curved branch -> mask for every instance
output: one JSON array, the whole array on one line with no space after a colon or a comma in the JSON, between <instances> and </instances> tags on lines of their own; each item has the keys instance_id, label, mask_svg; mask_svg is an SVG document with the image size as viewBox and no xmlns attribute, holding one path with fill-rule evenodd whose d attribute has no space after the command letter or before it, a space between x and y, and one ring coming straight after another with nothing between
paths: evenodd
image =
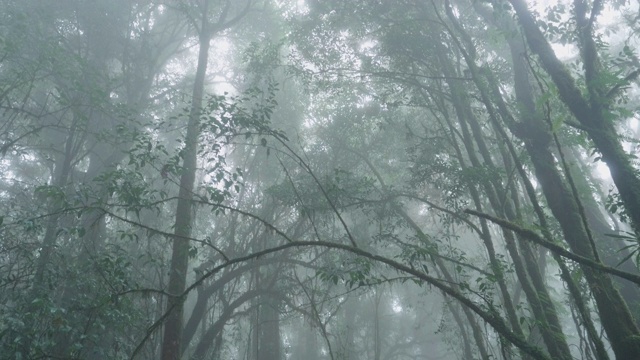
<instances>
[{"instance_id":1,"label":"curved branch","mask_svg":"<svg viewBox=\"0 0 640 360\"><path fill-rule=\"evenodd\" d=\"M579 255L577 255L565 249L559 245L555 244L544 239L539 235L533 231L522 227L503 219L470 209L466 209L465 212L490 221L500 226L515 232L527 239L539 245L544 247L553 252L583 265L623 278L639 285L640 285L640 275L633 274L604 265L601 263Z\"/></svg>"},{"instance_id":2,"label":"curved branch","mask_svg":"<svg viewBox=\"0 0 640 360\"><path fill-rule=\"evenodd\" d=\"M551 360L540 348L531 345L522 337L513 333L502 318L493 309L485 310L457 290L445 284L441 280L388 258L368 252L354 246L324 241L294 241L277 229L278 234L284 237L288 243L233 259L215 267L206 273L198 280L188 287L177 297L184 299L192 291L199 286L207 279L215 275L223 269L227 267L291 248L304 247L322 247L345 251L386 265L398 271L409 274L426 283L439 289L442 293L455 299L475 313L491 326L498 333L514 345L535 359L546 360ZM131 360L135 357L151 334L160 327L172 310L170 307L149 329L147 334L132 355ZM274 228L271 224L269 228Z\"/></svg>"}]
</instances>

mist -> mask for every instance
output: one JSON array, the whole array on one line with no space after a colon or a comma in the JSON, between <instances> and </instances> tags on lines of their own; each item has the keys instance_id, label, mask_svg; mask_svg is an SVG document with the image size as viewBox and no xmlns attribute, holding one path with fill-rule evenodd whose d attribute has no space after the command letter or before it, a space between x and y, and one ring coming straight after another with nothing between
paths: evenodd
<instances>
[{"instance_id":1,"label":"mist","mask_svg":"<svg viewBox=\"0 0 640 360\"><path fill-rule=\"evenodd\" d=\"M422 0L145 0L0 0L0 359L325 360L445 360L640 359L640 101L640 6L628 1Z\"/></svg>"}]
</instances>

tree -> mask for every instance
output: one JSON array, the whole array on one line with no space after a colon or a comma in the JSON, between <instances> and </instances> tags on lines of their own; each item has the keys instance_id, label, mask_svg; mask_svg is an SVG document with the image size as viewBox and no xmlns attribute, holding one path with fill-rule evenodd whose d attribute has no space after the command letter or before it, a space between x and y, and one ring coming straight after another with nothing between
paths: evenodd
<instances>
[{"instance_id":1,"label":"tree","mask_svg":"<svg viewBox=\"0 0 640 360\"><path fill-rule=\"evenodd\" d=\"M0 358L331 359L622 359L637 357L638 253L632 195L622 185L632 184L639 168L630 155L637 144L634 101L629 95L635 86L636 4L560 2L536 13L521 1L309 1L87 2L71 0L58 4L0 1L0 289ZM550 50L572 42L580 47L576 57L561 60ZM619 17L614 27L599 21L603 11ZM598 171L598 157L612 168L612 179Z\"/></svg>"}]
</instances>

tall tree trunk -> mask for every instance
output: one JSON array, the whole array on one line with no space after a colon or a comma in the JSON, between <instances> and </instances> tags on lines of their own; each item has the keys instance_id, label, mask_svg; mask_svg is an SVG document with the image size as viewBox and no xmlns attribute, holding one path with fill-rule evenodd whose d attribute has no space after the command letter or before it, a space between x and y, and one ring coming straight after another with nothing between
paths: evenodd
<instances>
[{"instance_id":1,"label":"tall tree trunk","mask_svg":"<svg viewBox=\"0 0 640 360\"><path fill-rule=\"evenodd\" d=\"M382 340L380 336L380 304L382 295L382 291L378 291L381 289L377 289L374 297L373 322L373 344L374 360L380 360L381 356Z\"/></svg>"},{"instance_id":2,"label":"tall tree trunk","mask_svg":"<svg viewBox=\"0 0 640 360\"><path fill-rule=\"evenodd\" d=\"M574 1L575 18L577 22L582 58L585 69L585 78L589 96L588 100L584 97L569 72L555 54L549 43L538 26L535 19L529 10L524 0L509 0L515 11L531 50L538 55L542 66L551 77L558 90L561 99L586 131L601 154L603 160L608 166L612 177L633 227L637 233L640 232L640 178L637 170L633 167L630 156L623 149L613 121L608 118L609 106L618 94L616 88L608 89L602 88L600 77L602 72L593 35L593 21L586 18L586 4L581 0Z\"/></svg>"},{"instance_id":3,"label":"tall tree trunk","mask_svg":"<svg viewBox=\"0 0 640 360\"><path fill-rule=\"evenodd\" d=\"M356 295L349 297L343 307L344 311L343 319L345 323L344 330L344 342L342 342L338 357L343 358L346 360L356 360L359 358L356 345L354 344L357 326L356 325L357 305L356 303L357 299ZM317 349L313 349L317 352Z\"/></svg>"},{"instance_id":4,"label":"tall tree trunk","mask_svg":"<svg viewBox=\"0 0 640 360\"><path fill-rule=\"evenodd\" d=\"M281 360L281 348L280 317L279 305L281 301L276 297L266 294L261 297L263 298L260 314L260 322L258 360Z\"/></svg>"},{"instance_id":5,"label":"tall tree trunk","mask_svg":"<svg viewBox=\"0 0 640 360\"><path fill-rule=\"evenodd\" d=\"M593 259L596 255L589 241L589 237L575 199L555 165L555 159L549 148L551 136L545 125L536 115L533 92L529 83L523 56L523 45L518 46L512 38L510 42L514 69L516 96L521 108L522 127L513 132L523 140L532 160L536 175L551 211L559 222L566 240L572 251L579 255ZM581 266L593 295L599 312L601 321L617 358L622 359L640 358L640 333L626 304L609 276L594 270L587 266Z\"/></svg>"},{"instance_id":6,"label":"tall tree trunk","mask_svg":"<svg viewBox=\"0 0 640 360\"><path fill-rule=\"evenodd\" d=\"M577 189L588 189L580 193L585 212L586 217L593 234L596 247L599 253L601 259L604 264L612 267L616 267L627 272L638 274L639 272L637 267L634 263L629 250L624 242L610 237L614 231L605 218L601 208L590 189L588 179L591 178L589 171L576 153L574 149L562 149L569 162L575 164L571 169ZM613 279L621 294L628 305L638 324L640 312L640 290L637 285L627 280L615 276Z\"/></svg>"},{"instance_id":7,"label":"tall tree trunk","mask_svg":"<svg viewBox=\"0 0 640 360\"><path fill-rule=\"evenodd\" d=\"M502 266L498 260L491 233L487 223L484 219L480 219L481 231L480 237L483 242L489 258L491 269L495 276L507 317L514 333L524 337L524 333L522 329L507 285ZM457 133L450 119L448 112L447 107L442 100L436 100L444 116L446 123L446 127L450 134L449 138L454 149L460 165L464 170L468 166L457 139ZM482 204L479 192L475 184L469 183L467 186L474 205L477 210L482 209ZM521 351L522 358L528 358L525 352ZM433 99L441 99L437 96L432 96ZM424 98L428 95L423 94Z\"/></svg>"},{"instance_id":8,"label":"tall tree trunk","mask_svg":"<svg viewBox=\"0 0 640 360\"><path fill-rule=\"evenodd\" d=\"M45 298L47 293L45 287L47 278L46 274L57 243L59 223L61 215L60 211L62 210L60 200L54 197L48 207L50 214L46 227L39 256L36 261L35 268L35 272L29 298L35 300ZM77 147L76 141L77 131L77 125L75 121L65 142L64 152L56 157L54 172L52 175L52 184L58 192L64 193L72 169L72 163L76 155ZM21 348L22 356L29 357L32 339L28 337L22 341ZM36 320L34 317L27 317L25 323L25 333L29 333L33 327ZM40 310L32 303L27 306L27 313L32 314L37 314ZM60 350L56 345L54 351L58 354Z\"/></svg>"},{"instance_id":9,"label":"tall tree trunk","mask_svg":"<svg viewBox=\"0 0 640 360\"><path fill-rule=\"evenodd\" d=\"M516 238L511 231L504 230L503 235L507 249L512 259L518 279L524 291L533 312L540 325L540 331L550 355L558 359L571 359L571 354L554 306L544 283L540 276L536 262L531 252L525 252L523 258L519 253L516 242ZM457 115L467 155L473 167L478 168L497 169L484 140L484 135L470 106L468 97L461 81L456 79L456 75L448 59L444 57L446 49L441 47L439 52L441 65L451 92L451 100ZM494 211L498 214L512 220L516 217L515 211L502 186L496 179L481 180L481 185ZM467 61L473 72L473 59L467 57ZM482 157L483 163L478 157L478 153Z\"/></svg>"},{"instance_id":10,"label":"tall tree trunk","mask_svg":"<svg viewBox=\"0 0 640 360\"><path fill-rule=\"evenodd\" d=\"M56 240L58 232L58 221L60 217L59 210L61 210L58 203L60 199L52 199L53 202L49 208L51 214L46 227L40 254L36 263L36 269L33 284L34 294L40 291L43 285L45 273L56 244ZM72 169L72 163L76 155L77 147L76 140L77 124L74 122L65 143L64 153L60 155L56 158L56 165L54 171L52 183L60 192L64 192L68 180Z\"/></svg>"},{"instance_id":11,"label":"tall tree trunk","mask_svg":"<svg viewBox=\"0 0 640 360\"><path fill-rule=\"evenodd\" d=\"M188 266L189 239L192 231L192 197L196 174L199 127L199 120L203 101L204 85L208 61L211 35L208 18L208 7L209 1L205 0L202 12L202 25L199 36L199 44L198 61L185 141L185 147L183 151L183 164L175 220L171 262L168 287L167 292L172 295L167 303L167 312L170 312L164 326L164 335L162 347L162 360L176 360L181 358L181 345L183 326L183 299L181 295L185 289Z\"/></svg>"}]
</instances>

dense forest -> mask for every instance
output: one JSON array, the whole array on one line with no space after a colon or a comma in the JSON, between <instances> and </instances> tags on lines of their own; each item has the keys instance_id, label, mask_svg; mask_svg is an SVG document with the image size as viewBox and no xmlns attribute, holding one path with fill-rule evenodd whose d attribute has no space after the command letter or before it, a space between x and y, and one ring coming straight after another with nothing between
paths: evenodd
<instances>
[{"instance_id":1,"label":"dense forest","mask_svg":"<svg viewBox=\"0 0 640 360\"><path fill-rule=\"evenodd\" d=\"M0 0L0 359L454 360L640 359L640 4L629 0Z\"/></svg>"}]
</instances>

